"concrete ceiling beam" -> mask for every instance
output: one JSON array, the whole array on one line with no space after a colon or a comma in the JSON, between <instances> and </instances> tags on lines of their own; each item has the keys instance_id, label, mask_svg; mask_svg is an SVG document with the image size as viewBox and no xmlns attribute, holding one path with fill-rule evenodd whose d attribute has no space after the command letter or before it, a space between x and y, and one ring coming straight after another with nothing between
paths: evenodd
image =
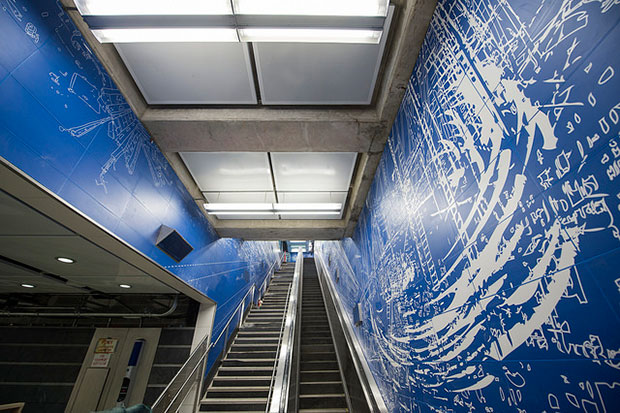
<instances>
[{"instance_id":1,"label":"concrete ceiling beam","mask_svg":"<svg viewBox=\"0 0 620 413\"><path fill-rule=\"evenodd\" d=\"M242 151L273 152L284 151L307 152L367 152L371 147L371 143L385 133L385 126L377 127L377 121L364 121L349 118L333 119L323 119L319 117L309 120L296 118L294 111L283 120L260 118L260 113L269 113L269 110L253 109L253 118L241 116L237 118L227 116L227 120L198 120L193 116L171 120L162 120L160 116L155 116L156 110L148 109L141 120L164 152L181 152ZM285 114L279 110L280 114Z\"/></svg>"},{"instance_id":2,"label":"concrete ceiling beam","mask_svg":"<svg viewBox=\"0 0 620 413\"><path fill-rule=\"evenodd\" d=\"M219 220L207 215L219 236L249 239L337 239L352 235L361 211L396 115L400 106L435 7L438 0L391 0L396 10L372 105L365 107L288 107L266 106L229 108L215 107L183 107L149 106L113 45L98 43L75 8L73 0L61 0L63 5L132 108L166 156L173 168L204 212L202 195L177 152L257 151L261 152L358 152L360 156L352 183L343 220Z\"/></svg>"}]
</instances>

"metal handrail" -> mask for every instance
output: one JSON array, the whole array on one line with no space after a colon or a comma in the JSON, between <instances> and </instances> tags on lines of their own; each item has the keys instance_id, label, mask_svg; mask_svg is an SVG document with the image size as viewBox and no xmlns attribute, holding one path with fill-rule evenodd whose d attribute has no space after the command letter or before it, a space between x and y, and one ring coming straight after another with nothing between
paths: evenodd
<instances>
[{"instance_id":1,"label":"metal handrail","mask_svg":"<svg viewBox=\"0 0 620 413\"><path fill-rule=\"evenodd\" d=\"M252 294L252 299L251 303L253 303L256 284L252 284L230 316L216 339L211 342L211 334L208 334L196 347L191 353L188 359L179 370L152 406L152 413L171 413L176 411L191 389L193 385L193 381L201 381L204 374L204 369L206 365L206 358L211 350L219 341L224 334L237 314L240 308L244 309L246 299L251 292ZM277 264L282 262L283 255L280 255L279 259L274 262L269 269L263 285L269 280L269 274L273 273ZM243 314L244 310L242 310L239 325L243 320ZM195 378L197 371L201 371L199 375ZM197 392L203 390L198 387ZM191 382L191 386L187 385Z\"/></svg>"},{"instance_id":2,"label":"metal handrail","mask_svg":"<svg viewBox=\"0 0 620 413\"><path fill-rule=\"evenodd\" d=\"M360 381L363 392L369 407L370 411L380 413L388 413L387 407L365 357L360 344L352 328L352 322L341 301L337 299L338 295L328 269L320 252L315 249L314 255L320 281L325 279L325 283L332 297L337 316L342 328L347 345L356 371Z\"/></svg>"},{"instance_id":3,"label":"metal handrail","mask_svg":"<svg viewBox=\"0 0 620 413\"><path fill-rule=\"evenodd\" d=\"M271 399L274 387L275 379L277 372L277 367L279 359L283 334L285 326L286 317L283 317L281 323L278 338L277 345L277 349L272 368L272 374L270 380L270 385L267 398L268 402ZM291 291L292 285L290 285L287 290L287 297L289 296ZM268 412L269 407L269 403L267 403L265 408L265 412ZM284 311L286 314L288 307L288 301L285 307Z\"/></svg>"},{"instance_id":4,"label":"metal handrail","mask_svg":"<svg viewBox=\"0 0 620 413\"><path fill-rule=\"evenodd\" d=\"M283 332L281 335L281 343L279 347L278 363L275 378L272 382L270 388L270 397L267 411L270 413L282 413L287 411L288 401L294 344L296 319L298 306L297 303L299 296L299 287L303 269L303 254L300 250L297 257L292 284L290 291L285 318L285 324Z\"/></svg>"}]
</instances>

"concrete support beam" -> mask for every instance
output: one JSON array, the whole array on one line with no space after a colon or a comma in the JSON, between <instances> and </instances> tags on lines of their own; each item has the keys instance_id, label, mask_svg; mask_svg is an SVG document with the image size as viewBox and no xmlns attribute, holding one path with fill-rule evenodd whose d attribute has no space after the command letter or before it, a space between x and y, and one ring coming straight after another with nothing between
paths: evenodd
<instances>
[{"instance_id":1,"label":"concrete support beam","mask_svg":"<svg viewBox=\"0 0 620 413\"><path fill-rule=\"evenodd\" d=\"M179 157L178 152L254 151L263 152L356 152L360 154L343 220L220 220L207 216L220 236L250 239L339 239L353 234L383 150L402 100L436 5L437 0L391 0L396 10L372 105L365 107L334 107L318 108L261 106L241 108L188 107L160 107L148 105L113 45L102 45L94 38L74 6L73 0L60 0L130 105L169 160L173 168L199 205L204 202L196 184Z\"/></svg>"},{"instance_id":2,"label":"concrete support beam","mask_svg":"<svg viewBox=\"0 0 620 413\"><path fill-rule=\"evenodd\" d=\"M380 92L377 99L376 108L378 117L392 126L399 108L421 48L438 0L403 0L400 5L396 19L395 29L392 33L391 49L383 69L383 75L381 79Z\"/></svg>"},{"instance_id":3,"label":"concrete support beam","mask_svg":"<svg viewBox=\"0 0 620 413\"><path fill-rule=\"evenodd\" d=\"M299 239L336 240L343 237L346 224L343 220L219 220L216 228L219 235L223 237L229 237L256 240L276 240Z\"/></svg>"},{"instance_id":4,"label":"concrete support beam","mask_svg":"<svg viewBox=\"0 0 620 413\"><path fill-rule=\"evenodd\" d=\"M385 133L384 127L377 128L378 121L375 110L322 110L272 109L263 107L251 109L147 109L141 120L163 151L172 152L197 151L201 152L218 151L256 151L265 152L288 151L359 152L365 152L369 150L373 141Z\"/></svg>"},{"instance_id":5,"label":"concrete support beam","mask_svg":"<svg viewBox=\"0 0 620 413\"><path fill-rule=\"evenodd\" d=\"M383 152L376 152L361 154L358 169L353 179L349 200L348 208L345 212L344 220L346 224L344 234L345 237L352 237L360 214L365 204L366 198Z\"/></svg>"},{"instance_id":6,"label":"concrete support beam","mask_svg":"<svg viewBox=\"0 0 620 413\"><path fill-rule=\"evenodd\" d=\"M106 69L112 80L124 96L133 111L140 118L147 108L147 103L130 73L122 60L113 44L102 44L96 39L75 7L73 0L62 0L61 2L67 13L72 19L84 37L91 49Z\"/></svg>"}]
</instances>

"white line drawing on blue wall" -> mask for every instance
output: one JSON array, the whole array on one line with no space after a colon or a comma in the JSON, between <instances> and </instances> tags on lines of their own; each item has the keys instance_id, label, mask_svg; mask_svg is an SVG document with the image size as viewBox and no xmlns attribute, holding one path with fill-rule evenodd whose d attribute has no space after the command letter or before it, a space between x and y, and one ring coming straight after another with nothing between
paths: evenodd
<instances>
[{"instance_id":1,"label":"white line drawing on blue wall","mask_svg":"<svg viewBox=\"0 0 620 413\"><path fill-rule=\"evenodd\" d=\"M61 70L50 72L50 80L56 88L58 95L63 96L68 92L100 117L80 125L59 127L60 131L65 132L76 138L81 138L107 124L107 137L115 142L117 147L102 166L96 181L107 193L106 176L121 160L130 176L134 174L136 165L140 156L144 156L147 161L155 186L172 185L170 166L151 140L147 132L90 49L82 35L74 26L60 4L55 2L56 16L60 22L54 30L57 39L64 47L64 51L70 55L75 64L85 72L66 73ZM26 33L37 44L40 38L36 25L31 22L24 23L24 16L35 12L37 8L30 4L22 5L14 0L3 0L2 7L11 14L15 21L22 25ZM44 10L40 17L49 18L50 12ZM97 74L94 78L89 78L84 74L89 72ZM67 103L63 102L65 108L69 110Z\"/></svg>"},{"instance_id":2,"label":"white line drawing on blue wall","mask_svg":"<svg viewBox=\"0 0 620 413\"><path fill-rule=\"evenodd\" d=\"M620 247L616 158L620 159L618 139L620 107L608 91L618 87L614 66L591 53L595 44L603 42L619 20L618 1L542 1L538 10L531 10L532 1L440 1L421 52L353 240L342 242L354 273L364 273L362 280L341 270L349 265L337 243L318 244L341 271L340 294L351 308L358 299L365 303L368 322L360 333L376 373L395 411L468 411L486 404L485 411L502 411L501 404L524 411L542 400L525 400L526 378L538 363L508 363L516 352L544 360L540 352L591 363L605 375L594 380L610 393L587 392L589 382L567 372L567 389L560 394L550 391L546 408L576 403L603 411L614 410L620 376L617 333L582 334L589 326L564 314L560 302L579 307L606 306L589 298L599 291L580 263L592 256L592 241L599 243L597 255Z\"/></svg>"}]
</instances>

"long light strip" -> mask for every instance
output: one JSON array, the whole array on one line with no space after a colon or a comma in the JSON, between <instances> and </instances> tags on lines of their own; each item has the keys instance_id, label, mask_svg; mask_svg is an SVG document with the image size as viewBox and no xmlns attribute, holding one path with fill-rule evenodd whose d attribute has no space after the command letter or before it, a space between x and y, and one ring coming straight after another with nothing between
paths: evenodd
<instances>
[{"instance_id":1,"label":"long light strip","mask_svg":"<svg viewBox=\"0 0 620 413\"><path fill-rule=\"evenodd\" d=\"M96 29L91 31L100 43L133 43L156 42L239 42L235 28L136 28L128 29Z\"/></svg>"},{"instance_id":2,"label":"long light strip","mask_svg":"<svg viewBox=\"0 0 620 413\"><path fill-rule=\"evenodd\" d=\"M204 206L207 211L245 211L252 210L269 211L274 209L274 208L272 203L205 203Z\"/></svg>"},{"instance_id":3,"label":"long light strip","mask_svg":"<svg viewBox=\"0 0 620 413\"><path fill-rule=\"evenodd\" d=\"M338 215L342 212L338 211L277 211L276 214L283 215Z\"/></svg>"},{"instance_id":4,"label":"long light strip","mask_svg":"<svg viewBox=\"0 0 620 413\"><path fill-rule=\"evenodd\" d=\"M246 203L206 203L204 206L208 213L214 215L274 215L278 214L283 215L336 215L341 213L342 203Z\"/></svg>"},{"instance_id":5,"label":"long light strip","mask_svg":"<svg viewBox=\"0 0 620 413\"><path fill-rule=\"evenodd\" d=\"M334 16L386 16L389 4L389 0L263 0L259 1L253 0L233 0L235 14L262 15L290 15L323 16L329 15Z\"/></svg>"},{"instance_id":6,"label":"long light strip","mask_svg":"<svg viewBox=\"0 0 620 413\"><path fill-rule=\"evenodd\" d=\"M213 215L230 216L234 215L245 216L259 216L292 215L338 215L342 212L338 211L208 211L208 214Z\"/></svg>"},{"instance_id":7,"label":"long light strip","mask_svg":"<svg viewBox=\"0 0 620 413\"><path fill-rule=\"evenodd\" d=\"M237 24L233 21L197 22L192 17L233 17L233 9L229 0L174 0L75 0L78 10L85 18L97 39L102 43L181 42L282 42L378 44L382 36L381 24L369 24L368 19L383 19L388 15L389 0L268 0L264 1L248 0L234 0L234 14L240 18L260 20ZM309 19L352 19L356 21L334 21L331 26L324 21L303 23L304 16ZM270 24L263 19L270 16L281 19Z\"/></svg>"},{"instance_id":8,"label":"long light strip","mask_svg":"<svg viewBox=\"0 0 620 413\"><path fill-rule=\"evenodd\" d=\"M286 211L304 210L321 211L331 210L336 211L340 211L342 207L342 203L275 203L273 207L277 210Z\"/></svg>"},{"instance_id":9,"label":"long light strip","mask_svg":"<svg viewBox=\"0 0 620 413\"><path fill-rule=\"evenodd\" d=\"M291 28L245 28L239 30L239 37L241 41L248 42L294 42L317 43L349 43L378 44L381 38L382 30L350 29L323 29L315 28L311 29Z\"/></svg>"},{"instance_id":10,"label":"long light strip","mask_svg":"<svg viewBox=\"0 0 620 413\"><path fill-rule=\"evenodd\" d=\"M267 215L271 216L275 215L275 212L271 211L209 211L207 212L211 215L220 215L224 216L231 215Z\"/></svg>"},{"instance_id":11,"label":"long light strip","mask_svg":"<svg viewBox=\"0 0 620 413\"><path fill-rule=\"evenodd\" d=\"M118 16L135 15L231 15L232 11L229 0L207 0L203 1L189 0L176 0L172 1L168 0L75 0L76 6L81 15L92 15L109 16L114 15Z\"/></svg>"},{"instance_id":12,"label":"long light strip","mask_svg":"<svg viewBox=\"0 0 620 413\"><path fill-rule=\"evenodd\" d=\"M207 211L254 211L289 210L295 210L318 211L332 210L339 211L342 207L342 203L205 203L204 206Z\"/></svg>"}]
</instances>

